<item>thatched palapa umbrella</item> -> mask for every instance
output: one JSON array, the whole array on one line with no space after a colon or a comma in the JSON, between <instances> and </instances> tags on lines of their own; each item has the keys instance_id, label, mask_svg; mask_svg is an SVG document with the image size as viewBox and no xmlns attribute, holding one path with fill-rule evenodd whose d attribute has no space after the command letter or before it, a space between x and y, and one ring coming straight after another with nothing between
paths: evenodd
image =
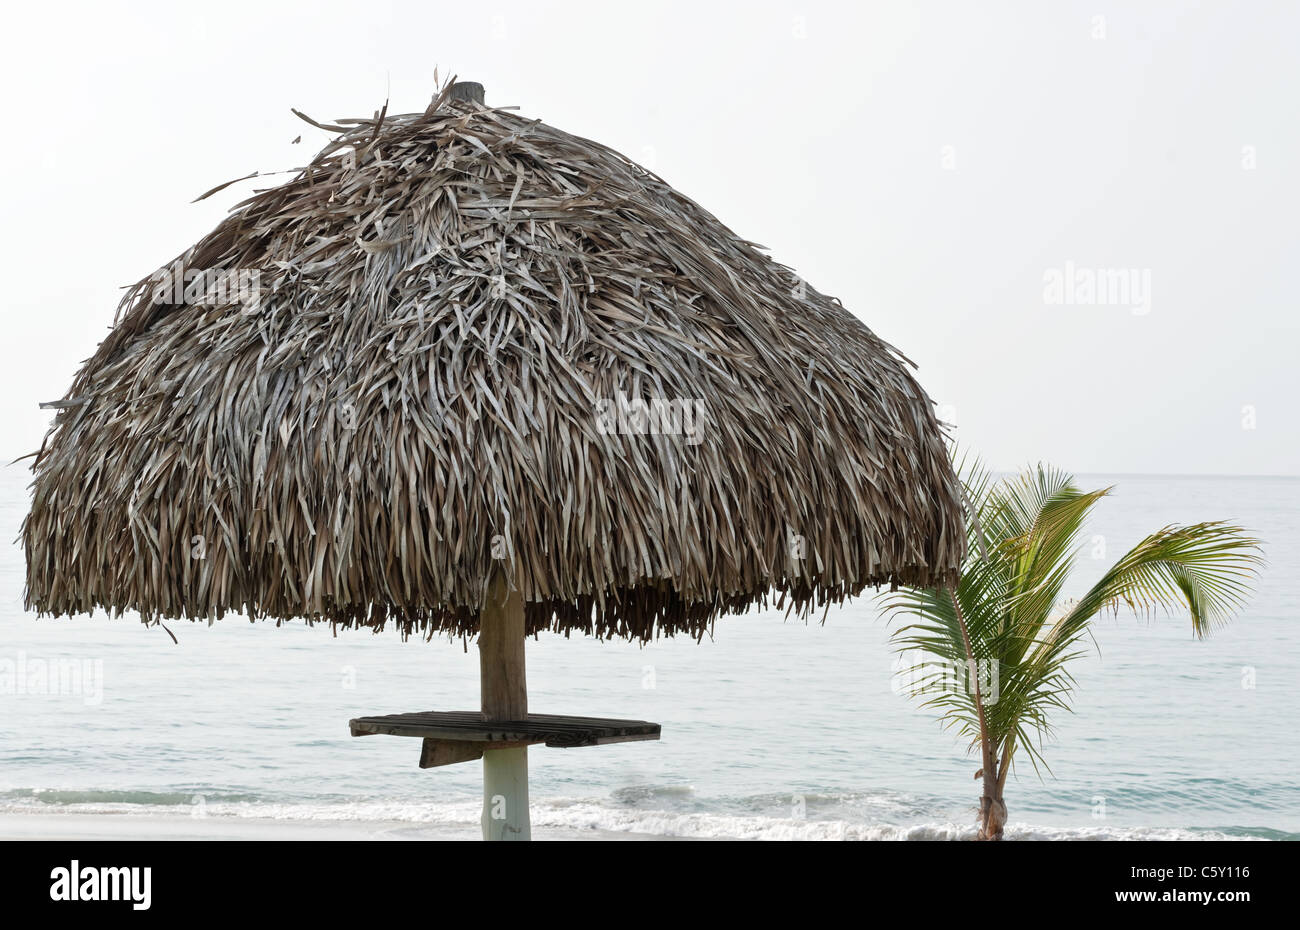
<instances>
[{"instance_id":1,"label":"thatched palapa umbrella","mask_svg":"<svg viewBox=\"0 0 1300 930\"><path fill-rule=\"evenodd\" d=\"M27 557L27 605L44 615L137 611L144 622L244 616L480 638L483 710L356 718L352 732L422 736L422 766L485 758L485 835L527 837L526 745L579 745L658 736L656 723L529 714L524 679L524 636L545 630L647 641L660 634L701 637L719 616L774 602L802 617L874 586L953 582L965 548L960 494L931 405L901 357L833 299L816 292L653 174L612 150L483 102L479 84L445 85L425 112L316 124L338 136L289 182L250 197L184 255L127 290L112 331L78 373L34 462L33 502L22 531Z\"/></svg>"}]
</instances>

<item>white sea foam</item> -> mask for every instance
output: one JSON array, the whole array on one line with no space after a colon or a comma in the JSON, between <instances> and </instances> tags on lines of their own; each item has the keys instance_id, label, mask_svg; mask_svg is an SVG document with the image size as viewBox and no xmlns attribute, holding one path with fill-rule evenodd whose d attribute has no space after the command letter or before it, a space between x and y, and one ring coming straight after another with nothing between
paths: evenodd
<instances>
[{"instance_id":1,"label":"white sea foam","mask_svg":"<svg viewBox=\"0 0 1300 930\"><path fill-rule=\"evenodd\" d=\"M590 799L558 799L532 803L531 817L534 827L563 832L708 840L811 841L933 841L974 840L975 824L936 822L908 825L855 823L843 820L799 819L752 815L628 808ZM30 798L10 798L0 802L0 814L128 814L179 819L190 817L374 824L405 824L440 827L477 827L480 811L478 802L433 803L391 800L308 803L210 802L189 809L175 804L144 804L119 801L74 802L53 805L39 801L37 794ZM1007 840L1069 841L1074 840L1202 840L1251 838L1214 831L1196 831L1167 827L1101 826L1061 828L1014 822L1007 826Z\"/></svg>"},{"instance_id":2,"label":"white sea foam","mask_svg":"<svg viewBox=\"0 0 1300 930\"><path fill-rule=\"evenodd\" d=\"M562 805L544 804L533 813L533 822L538 825L607 832L645 833L659 836L685 838L807 841L844 840L972 840L976 834L975 824L929 823L906 826L887 824L864 824L838 820L806 820L756 816L621 809L594 803L573 803ZM1075 828L1057 828L1012 822L1007 829L1007 840L1167 840L1228 839L1227 834L1167 828L1106 826Z\"/></svg>"}]
</instances>

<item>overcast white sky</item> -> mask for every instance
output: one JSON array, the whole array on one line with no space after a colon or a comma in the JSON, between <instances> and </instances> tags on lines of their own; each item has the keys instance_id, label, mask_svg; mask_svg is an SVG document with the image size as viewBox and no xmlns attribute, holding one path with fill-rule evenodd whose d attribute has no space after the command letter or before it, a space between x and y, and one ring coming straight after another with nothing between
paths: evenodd
<instances>
[{"instance_id":1,"label":"overcast white sky","mask_svg":"<svg viewBox=\"0 0 1300 930\"><path fill-rule=\"evenodd\" d=\"M958 423L960 439L1000 468L1045 459L1078 472L1300 474L1297 257L1300 253L1299 3L979 3L484 3L26 4L7 8L0 68L8 140L3 149L3 356L0 360L0 451L6 461L36 449L51 416L36 403L60 397L111 321L121 287L151 272L210 229L256 182L242 183L199 205L189 201L216 184L247 173L302 165L327 138L289 113L291 105L317 118L370 115L389 96L395 112L424 109L438 68L486 84L487 99L608 144L646 165L846 306L918 364L921 383ZM1149 308L1047 300L1044 280L1071 262L1075 271L1131 269L1150 283Z\"/></svg>"}]
</instances>

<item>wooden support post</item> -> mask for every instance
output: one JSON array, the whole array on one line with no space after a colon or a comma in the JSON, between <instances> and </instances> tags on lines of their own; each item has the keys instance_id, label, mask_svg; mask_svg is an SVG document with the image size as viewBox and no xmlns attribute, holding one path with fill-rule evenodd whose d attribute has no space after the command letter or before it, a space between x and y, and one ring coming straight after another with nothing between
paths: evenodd
<instances>
[{"instance_id":1,"label":"wooden support post","mask_svg":"<svg viewBox=\"0 0 1300 930\"><path fill-rule=\"evenodd\" d=\"M460 101L471 101L483 105L485 91L483 85L477 82L457 82L450 88L449 99Z\"/></svg>"},{"instance_id":2,"label":"wooden support post","mask_svg":"<svg viewBox=\"0 0 1300 930\"><path fill-rule=\"evenodd\" d=\"M498 572L492 582L487 602L481 614L479 635L482 717L488 721L525 721L528 713L525 668L525 630L523 602L519 591L510 591L504 574ZM531 838L528 807L527 746L488 750L483 753L484 802L481 822L484 840L527 840Z\"/></svg>"}]
</instances>

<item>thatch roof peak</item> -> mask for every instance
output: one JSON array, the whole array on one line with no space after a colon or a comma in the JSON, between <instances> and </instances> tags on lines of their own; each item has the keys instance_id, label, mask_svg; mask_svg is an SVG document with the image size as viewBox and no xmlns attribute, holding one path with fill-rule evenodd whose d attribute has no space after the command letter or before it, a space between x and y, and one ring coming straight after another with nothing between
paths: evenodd
<instances>
[{"instance_id":1,"label":"thatch roof peak","mask_svg":"<svg viewBox=\"0 0 1300 930\"><path fill-rule=\"evenodd\" d=\"M647 639L657 632L700 634L720 613L743 610L776 591L800 613L882 583L926 584L954 579L965 546L958 489L931 406L901 357L837 303L803 283L657 177L612 150L502 109L456 98L447 85L424 113L317 124L339 134L293 180L242 202L211 234L126 293L113 331L79 372L35 463L33 508L24 525L29 605L42 613L138 610L145 620L241 611L255 617L325 619L345 626L396 623L405 631L473 633L491 572L502 567L525 594L529 626Z\"/></svg>"}]
</instances>

